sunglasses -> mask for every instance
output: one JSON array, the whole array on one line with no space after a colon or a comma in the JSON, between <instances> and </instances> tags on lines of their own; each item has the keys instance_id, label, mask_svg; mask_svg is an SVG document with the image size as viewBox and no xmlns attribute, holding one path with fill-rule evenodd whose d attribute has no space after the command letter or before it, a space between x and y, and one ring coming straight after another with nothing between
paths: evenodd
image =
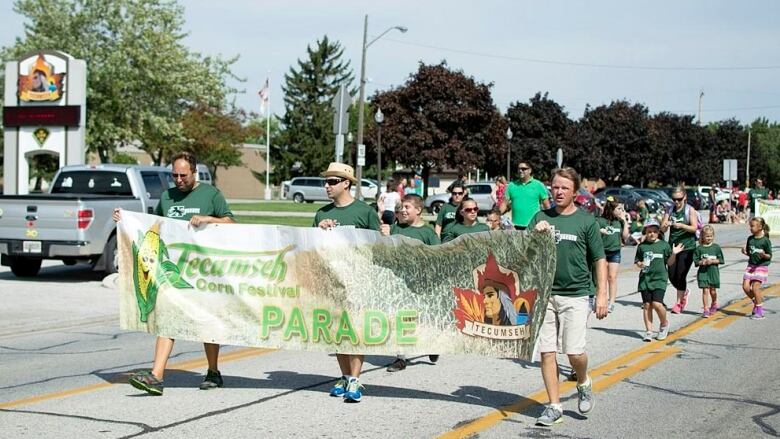
<instances>
[{"instance_id":1,"label":"sunglasses","mask_svg":"<svg viewBox=\"0 0 780 439\"><path fill-rule=\"evenodd\" d=\"M325 180L325 184L330 186L334 186L344 181L345 181L345 179L335 178L329 178Z\"/></svg>"},{"instance_id":2,"label":"sunglasses","mask_svg":"<svg viewBox=\"0 0 780 439\"><path fill-rule=\"evenodd\" d=\"M477 207L473 207L471 208L464 208L463 207L462 212L467 213L478 213L478 209L479 210Z\"/></svg>"},{"instance_id":3,"label":"sunglasses","mask_svg":"<svg viewBox=\"0 0 780 439\"><path fill-rule=\"evenodd\" d=\"M519 167L518 170L521 171L527 171L531 169L527 167L526 167Z\"/></svg>"},{"instance_id":4,"label":"sunglasses","mask_svg":"<svg viewBox=\"0 0 780 439\"><path fill-rule=\"evenodd\" d=\"M450 193L454 196L463 196L464 194L464 192L452 192Z\"/></svg>"},{"instance_id":5,"label":"sunglasses","mask_svg":"<svg viewBox=\"0 0 780 439\"><path fill-rule=\"evenodd\" d=\"M179 178L185 178L192 174L181 174L173 173L172 176L174 179Z\"/></svg>"},{"instance_id":6,"label":"sunglasses","mask_svg":"<svg viewBox=\"0 0 780 439\"><path fill-rule=\"evenodd\" d=\"M684 198L673 198L671 199L675 202L680 202L684 200Z\"/></svg>"}]
</instances>

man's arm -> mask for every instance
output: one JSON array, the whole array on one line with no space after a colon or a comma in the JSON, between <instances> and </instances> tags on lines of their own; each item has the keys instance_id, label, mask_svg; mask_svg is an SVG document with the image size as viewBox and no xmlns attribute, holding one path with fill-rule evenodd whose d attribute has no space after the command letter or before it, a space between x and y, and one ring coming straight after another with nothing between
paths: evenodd
<instances>
[{"instance_id":1,"label":"man's arm","mask_svg":"<svg viewBox=\"0 0 780 439\"><path fill-rule=\"evenodd\" d=\"M596 302L596 316L598 319L602 319L606 317L608 312L607 276L607 264L605 258L599 258L595 263L597 283Z\"/></svg>"}]
</instances>

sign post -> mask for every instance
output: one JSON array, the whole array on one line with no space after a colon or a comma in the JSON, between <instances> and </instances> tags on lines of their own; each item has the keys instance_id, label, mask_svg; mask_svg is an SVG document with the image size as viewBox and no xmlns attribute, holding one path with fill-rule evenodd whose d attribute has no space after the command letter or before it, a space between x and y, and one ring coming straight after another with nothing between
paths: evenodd
<instances>
[{"instance_id":1,"label":"sign post","mask_svg":"<svg viewBox=\"0 0 780 439\"><path fill-rule=\"evenodd\" d=\"M338 91L332 101L332 108L334 109L333 130L335 137L335 162L342 162L343 158L344 144L344 135L349 131L349 124L348 109L352 99L347 90L345 85L341 85Z\"/></svg>"},{"instance_id":2,"label":"sign post","mask_svg":"<svg viewBox=\"0 0 780 439\"><path fill-rule=\"evenodd\" d=\"M732 181L737 181L738 177L737 176L737 159L723 159L723 180L726 181L727 188L732 188Z\"/></svg>"}]
</instances>

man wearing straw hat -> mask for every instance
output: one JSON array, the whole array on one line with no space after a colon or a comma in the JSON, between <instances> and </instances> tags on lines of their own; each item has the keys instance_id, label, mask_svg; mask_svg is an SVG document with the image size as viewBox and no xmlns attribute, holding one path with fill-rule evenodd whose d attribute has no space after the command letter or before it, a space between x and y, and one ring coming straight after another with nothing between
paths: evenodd
<instances>
[{"instance_id":1,"label":"man wearing straw hat","mask_svg":"<svg viewBox=\"0 0 780 439\"><path fill-rule=\"evenodd\" d=\"M353 198L350 191L352 185L357 183L352 166L341 163L334 162L329 164L328 168L322 175L325 179L325 187L328 196L333 202L318 210L312 226L327 230L340 226L353 226L360 229L369 229L379 231L380 224L377 212L364 202ZM359 380L364 359L364 355L336 354L342 375L330 391L330 395L335 397L342 396L346 402L357 402L361 400L363 387Z\"/></svg>"}]
</instances>

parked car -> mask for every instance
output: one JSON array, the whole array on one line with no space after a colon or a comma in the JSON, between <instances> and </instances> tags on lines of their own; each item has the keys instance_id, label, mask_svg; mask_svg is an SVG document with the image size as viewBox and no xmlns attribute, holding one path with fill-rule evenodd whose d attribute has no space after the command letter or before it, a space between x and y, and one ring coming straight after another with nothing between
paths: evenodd
<instances>
[{"instance_id":1,"label":"parked car","mask_svg":"<svg viewBox=\"0 0 780 439\"><path fill-rule=\"evenodd\" d=\"M704 208L709 208L710 200L710 196L711 186L698 186L696 189L703 199L706 200L706 207ZM731 189L723 189L716 187L716 203L725 200L730 200Z\"/></svg>"},{"instance_id":2,"label":"parked car","mask_svg":"<svg viewBox=\"0 0 780 439\"><path fill-rule=\"evenodd\" d=\"M643 196L637 192L634 188L626 188L609 187L598 190L595 195L595 196L601 205L605 203L608 196L616 197L620 202L624 204L627 211L634 211L638 210L637 205L640 200L645 200L648 210L652 212L657 211L657 206L654 200Z\"/></svg>"},{"instance_id":3,"label":"parked car","mask_svg":"<svg viewBox=\"0 0 780 439\"><path fill-rule=\"evenodd\" d=\"M378 191L378 185L373 180L367 179L362 179L361 189L361 193L362 197L366 200L375 200L379 192ZM354 184L351 189L352 196L356 196L356 188Z\"/></svg>"},{"instance_id":4,"label":"parked car","mask_svg":"<svg viewBox=\"0 0 780 439\"><path fill-rule=\"evenodd\" d=\"M329 201L325 188L325 179L321 177L312 176L314 177L296 177L291 180L287 196L295 202L298 203L318 201Z\"/></svg>"},{"instance_id":5,"label":"parked car","mask_svg":"<svg viewBox=\"0 0 780 439\"><path fill-rule=\"evenodd\" d=\"M669 211L674 205L673 201L670 197L665 191L659 189L639 188L635 188L634 190L641 195L647 198L651 198L655 202L657 211L659 210L665 212Z\"/></svg>"},{"instance_id":6,"label":"parked car","mask_svg":"<svg viewBox=\"0 0 780 439\"><path fill-rule=\"evenodd\" d=\"M594 196L588 190L584 188L580 188L577 194L576 194L574 202L579 208L585 211L594 215L600 215L600 208ZM553 200L552 195L550 196L551 204L552 206Z\"/></svg>"},{"instance_id":7,"label":"parked car","mask_svg":"<svg viewBox=\"0 0 780 439\"><path fill-rule=\"evenodd\" d=\"M693 207L698 210L707 209L708 205L705 199L701 195L695 188L686 188L687 203ZM658 189L664 191L671 198L672 194L676 187L663 187Z\"/></svg>"},{"instance_id":8,"label":"parked car","mask_svg":"<svg viewBox=\"0 0 780 439\"><path fill-rule=\"evenodd\" d=\"M480 182L466 185L468 196L476 201L480 212L486 212L492 209L494 202L492 197L493 187L493 182ZM450 193L443 193L430 196L425 199L425 206L428 211L433 214L437 214L442 206L450 200Z\"/></svg>"},{"instance_id":9,"label":"parked car","mask_svg":"<svg viewBox=\"0 0 780 439\"><path fill-rule=\"evenodd\" d=\"M63 167L56 173L48 194L18 195L5 195L0 198L0 264L10 266L14 275L21 277L33 277L37 275L43 259L62 260L67 266L82 261L92 263L94 269L112 273L118 270L116 224L111 217L115 206L129 211L153 213L162 192L173 186L171 171L163 167L106 164L97 166L77 165Z\"/></svg>"}]
</instances>

